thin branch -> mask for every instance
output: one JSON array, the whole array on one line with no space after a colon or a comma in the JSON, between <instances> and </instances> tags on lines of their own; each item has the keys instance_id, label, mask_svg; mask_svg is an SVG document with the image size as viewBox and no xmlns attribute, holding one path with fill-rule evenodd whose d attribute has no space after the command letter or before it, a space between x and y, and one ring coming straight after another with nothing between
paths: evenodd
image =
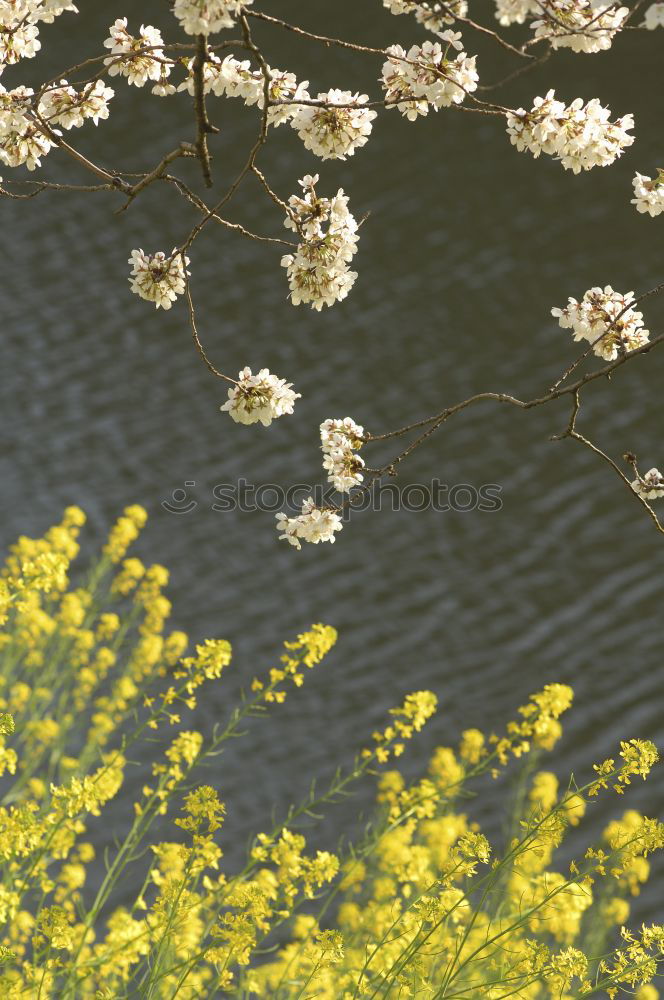
<instances>
[{"instance_id":1,"label":"thin branch","mask_svg":"<svg viewBox=\"0 0 664 1000\"><path fill-rule=\"evenodd\" d=\"M632 351L627 352L605 366L587 374L571 385L552 389L543 395L527 401L522 401L508 394L492 392L479 393L432 416L393 431L376 435L370 435L366 440L382 440L402 435L412 430L446 420L457 412L477 402L488 400L506 402L524 409L529 409L573 393L596 379L611 375L614 371L633 358L650 352L664 340L664 332Z\"/></svg>"},{"instance_id":2,"label":"thin branch","mask_svg":"<svg viewBox=\"0 0 664 1000\"><path fill-rule=\"evenodd\" d=\"M630 481L612 458L596 445L579 432L576 428L576 422L580 408L579 391L573 393L573 408L567 428L562 433L552 436L551 440L558 441L566 439L574 440L594 453L612 468L632 495L647 512L659 532L664 534L664 527L661 523L656 513L644 497L633 488ZM632 456L624 456L628 461ZM636 475L640 478L637 470Z\"/></svg>"},{"instance_id":3,"label":"thin branch","mask_svg":"<svg viewBox=\"0 0 664 1000\"><path fill-rule=\"evenodd\" d=\"M225 227L254 240L284 246L292 250L297 246L294 242L279 238L264 236L254 233L239 223L235 223L223 218L217 213L213 213L212 220ZM209 208L202 199L197 196L180 178L169 174L164 174L159 178L174 185L186 199L205 215L209 214Z\"/></svg>"},{"instance_id":4,"label":"thin branch","mask_svg":"<svg viewBox=\"0 0 664 1000\"><path fill-rule=\"evenodd\" d=\"M88 170L103 178L110 184L129 194L131 188L117 175L113 174L90 160L70 145L50 127L38 111L33 109L31 113L33 120L43 134L55 145L64 150L74 159Z\"/></svg>"},{"instance_id":5,"label":"thin branch","mask_svg":"<svg viewBox=\"0 0 664 1000\"><path fill-rule=\"evenodd\" d=\"M113 184L85 185L65 184L25 179L17 180L9 178L4 180L3 184L22 185L29 185L34 188L28 193L22 194L9 191L0 185L0 194L12 199L21 200L30 199L47 190L74 192L86 192L117 191L117 185Z\"/></svg>"},{"instance_id":6,"label":"thin branch","mask_svg":"<svg viewBox=\"0 0 664 1000\"><path fill-rule=\"evenodd\" d=\"M195 315L195 310L192 296L184 251L180 251L184 273L185 289L188 307L190 326L193 339L196 347L201 357L208 368L215 376L236 385L238 384L235 380L219 371L213 364L208 357L203 347L198 334Z\"/></svg>"},{"instance_id":7,"label":"thin branch","mask_svg":"<svg viewBox=\"0 0 664 1000\"><path fill-rule=\"evenodd\" d=\"M153 170L143 176L144 177L132 187L126 202L121 208L116 211L116 214L120 214L125 211L138 194L154 181L163 177L166 167L175 160L184 156L196 156L197 152L196 148L186 143L181 143L179 147L166 154Z\"/></svg>"},{"instance_id":8,"label":"thin branch","mask_svg":"<svg viewBox=\"0 0 664 1000\"><path fill-rule=\"evenodd\" d=\"M331 45L355 51L374 54L385 55L385 50L346 41L333 37L321 35L308 31L279 18L248 8L243 11L244 16L256 19L276 25L297 35L323 44L327 46Z\"/></svg>"},{"instance_id":9,"label":"thin branch","mask_svg":"<svg viewBox=\"0 0 664 1000\"><path fill-rule=\"evenodd\" d=\"M503 38L495 31L484 26L467 17L458 14L446 3L441 1L439 6L457 21L470 27L477 31L490 37L506 50L516 55L520 58L533 59L534 57L512 45Z\"/></svg>"}]
</instances>

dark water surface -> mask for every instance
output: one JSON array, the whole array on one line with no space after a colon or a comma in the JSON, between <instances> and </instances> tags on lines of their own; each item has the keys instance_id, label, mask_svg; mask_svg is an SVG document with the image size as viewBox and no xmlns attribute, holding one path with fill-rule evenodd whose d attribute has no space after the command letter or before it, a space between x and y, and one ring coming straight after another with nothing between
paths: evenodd
<instances>
[{"instance_id":1,"label":"dark water surface","mask_svg":"<svg viewBox=\"0 0 664 1000\"><path fill-rule=\"evenodd\" d=\"M411 125L393 113L380 116L369 144L344 164L320 163L285 126L262 160L274 187L287 197L305 172L320 172L322 193L344 184L357 217L370 210L355 263L360 276L348 300L321 314L289 304L278 252L209 226L191 256L201 336L215 364L227 371L266 366L292 381L302 394L294 416L265 429L238 427L217 411L227 393L205 370L192 347L182 302L165 315L128 293L126 260L132 247L171 249L194 222L189 208L157 184L120 217L110 196L45 195L29 203L1 202L3 374L0 469L4 500L2 541L45 530L67 503L80 503L90 514L88 537L98 543L124 504L141 502L151 514L137 553L170 567L174 622L195 637L224 636L235 645L234 671L205 697L197 723L206 728L225 714L237 685L275 662L281 641L318 620L337 626L341 640L327 661L288 702L220 760L215 778L229 806L226 855L237 860L250 829L266 826L271 811L302 795L312 774L329 775L337 761L348 758L407 691L429 686L440 696L441 713L409 751L408 768L421 766L435 743L455 741L463 727L499 728L531 692L550 680L571 683L577 695L563 741L547 766L587 781L591 762L615 755L619 738L662 739L661 547L653 526L609 469L575 444L548 442L568 419L565 402L527 413L485 405L458 415L403 467L401 482L500 483L504 508L498 513L363 513L347 525L335 545L293 550L277 540L272 514L213 512L211 487L243 478L256 484L322 481L317 426L325 417L350 415L375 433L392 429L483 389L538 396L576 355L570 336L551 320L548 309L596 284L643 291L661 280L661 221L638 215L630 205L632 175L661 165L661 41L656 32L624 38L613 53L585 56L565 53L496 93L499 102L518 107L555 85L562 99L598 97L618 115L635 112L637 142L616 165L577 176L511 148L500 119L448 111ZM655 352L587 392L580 426L614 456L634 449L647 467L662 463L661 387L664 353ZM192 130L186 95L161 102L116 80L110 121L75 137L100 162L143 170ZM264 30L258 32L269 62L310 78L313 91L336 86L376 90L380 64ZM333 3L264 5L315 29L378 45L423 39L414 21L386 16L377 1ZM137 28L133 5L82 3L90 11L45 29L44 73L96 51L114 17L127 12ZM238 102L210 102L222 131L213 143L219 190L233 175L255 133L256 115ZM587 837L629 805L656 815L664 786L660 772L621 801L606 795L590 810ZM281 235L281 217L249 181L233 217L262 232ZM468 36L483 81L496 80L515 65ZM187 480L198 507L185 517L169 514L159 505ZM656 916L660 896L655 883L634 905L634 919ZM140 20L170 27L163 3L141 3ZM502 793L489 791L479 811L494 830ZM333 813L328 830L334 839L360 805L352 803ZM650 330L661 330L664 303L652 299L645 307ZM57 152L45 161L50 177L73 173Z\"/></svg>"}]
</instances>

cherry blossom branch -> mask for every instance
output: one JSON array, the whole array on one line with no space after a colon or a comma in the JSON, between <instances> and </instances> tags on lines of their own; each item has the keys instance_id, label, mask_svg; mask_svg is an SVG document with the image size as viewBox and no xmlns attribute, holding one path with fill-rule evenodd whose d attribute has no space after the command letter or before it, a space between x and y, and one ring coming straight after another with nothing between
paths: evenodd
<instances>
[{"instance_id":1,"label":"cherry blossom branch","mask_svg":"<svg viewBox=\"0 0 664 1000\"><path fill-rule=\"evenodd\" d=\"M30 199L47 190L79 193L117 191L117 185L113 184L85 185L67 184L52 182L27 179L16 179L6 178L0 186L0 193L11 199L22 200ZM25 194L15 193L5 189L4 184L21 185L32 185L33 190Z\"/></svg>"},{"instance_id":2,"label":"cherry blossom branch","mask_svg":"<svg viewBox=\"0 0 664 1000\"><path fill-rule=\"evenodd\" d=\"M281 19L250 8L244 8L244 16L248 17L278 26L301 37L321 43L328 47L332 45L354 51L373 54L384 55L384 50L373 47L350 42L337 38L314 33Z\"/></svg>"},{"instance_id":3,"label":"cherry blossom branch","mask_svg":"<svg viewBox=\"0 0 664 1000\"><path fill-rule=\"evenodd\" d=\"M52 129L35 108L31 113L34 121L38 128L52 143L65 151L83 167L105 180L110 184L129 194L131 189L122 179L119 175L111 173L104 168L94 163L68 143Z\"/></svg>"},{"instance_id":4,"label":"cherry blossom branch","mask_svg":"<svg viewBox=\"0 0 664 1000\"><path fill-rule=\"evenodd\" d=\"M598 344L610 333L614 330L617 324L624 314L644 300L664 290L664 282L661 283L642 294L635 299L628 302L609 323L607 327L571 365L563 373L550 389L552 391L558 388L579 366L593 351L594 347Z\"/></svg>"},{"instance_id":5,"label":"cherry blossom branch","mask_svg":"<svg viewBox=\"0 0 664 1000\"><path fill-rule=\"evenodd\" d=\"M572 410L568 424L565 430L559 434L552 435L550 440L557 441L568 439L573 440L581 444L599 457L610 466L627 488L632 496L644 507L659 532L664 534L664 528L656 513L644 497L634 489L631 483L613 459L595 444L576 430L576 422L580 408L580 395L577 389L573 395L573 403ZM633 466L637 479L640 479L636 465L635 456L629 454L623 457Z\"/></svg>"},{"instance_id":6,"label":"cherry blossom branch","mask_svg":"<svg viewBox=\"0 0 664 1000\"><path fill-rule=\"evenodd\" d=\"M632 359L648 353L664 341L664 332L643 345L622 355L601 368L586 374L573 384L550 390L541 396L524 401L506 393L486 392L478 393L431 416L393 431L375 435L371 434L366 437L367 441L385 440L402 435L419 428L434 425L434 429L453 415L471 405L486 400L508 403L523 409L530 409L574 393L599 378L610 376L613 372Z\"/></svg>"},{"instance_id":7,"label":"cherry blossom branch","mask_svg":"<svg viewBox=\"0 0 664 1000\"><path fill-rule=\"evenodd\" d=\"M254 240L284 246L292 249L297 245L290 241L275 237L262 236L251 231L239 223L232 222L222 217L216 212L212 214L212 220L225 227ZM181 179L173 175L165 174L159 178L174 185L187 200L206 216L209 214L210 210L203 200L196 195Z\"/></svg>"},{"instance_id":8,"label":"cherry blossom branch","mask_svg":"<svg viewBox=\"0 0 664 1000\"><path fill-rule=\"evenodd\" d=\"M553 50L550 46L544 53L532 61L519 67L499 80L491 84L478 84L478 91L485 92L499 89L499 88L529 72L536 67L542 64L550 58Z\"/></svg>"},{"instance_id":9,"label":"cherry blossom branch","mask_svg":"<svg viewBox=\"0 0 664 1000\"><path fill-rule=\"evenodd\" d=\"M479 32L490 37L495 41L503 48L522 59L531 59L536 58L516 47L500 36L497 32L482 25L466 16L462 16L454 11L449 5L441 0L440 7L450 15L454 20L466 25Z\"/></svg>"},{"instance_id":10,"label":"cherry blossom branch","mask_svg":"<svg viewBox=\"0 0 664 1000\"><path fill-rule=\"evenodd\" d=\"M166 154L153 170L146 174L131 188L128 198L124 205L115 212L119 214L126 210L137 195L154 181L163 177L166 167L175 160L181 157L191 157L197 155L197 149L189 144L181 143L179 147Z\"/></svg>"}]
</instances>

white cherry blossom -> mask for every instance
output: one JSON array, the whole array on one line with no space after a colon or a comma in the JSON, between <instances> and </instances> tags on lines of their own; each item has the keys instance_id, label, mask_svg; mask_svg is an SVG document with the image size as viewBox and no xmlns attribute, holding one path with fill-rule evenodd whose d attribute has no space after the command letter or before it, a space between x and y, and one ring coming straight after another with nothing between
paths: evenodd
<instances>
[{"instance_id":1,"label":"white cherry blossom","mask_svg":"<svg viewBox=\"0 0 664 1000\"><path fill-rule=\"evenodd\" d=\"M302 540L314 544L335 541L335 533L342 529L343 523L339 514L336 510L325 507L317 507L314 502L312 496L302 503L302 513L291 519L283 513L276 514L276 528L280 533L279 538L287 541L296 548L300 550Z\"/></svg>"},{"instance_id":2,"label":"white cherry blossom","mask_svg":"<svg viewBox=\"0 0 664 1000\"><path fill-rule=\"evenodd\" d=\"M160 81L171 72L170 63L166 62L163 50L163 40L159 29L149 25L141 25L139 36L132 36L127 30L127 17L116 19L110 30L110 36L102 43L112 53L104 61L110 75L123 75L131 86L143 87L148 80ZM144 48L150 51L141 52Z\"/></svg>"},{"instance_id":3,"label":"white cherry blossom","mask_svg":"<svg viewBox=\"0 0 664 1000\"><path fill-rule=\"evenodd\" d=\"M501 25L507 26L516 23L523 24L530 15L540 12L541 8L536 0L497 0L496 5L496 17Z\"/></svg>"},{"instance_id":4,"label":"white cherry blossom","mask_svg":"<svg viewBox=\"0 0 664 1000\"><path fill-rule=\"evenodd\" d=\"M183 30L188 34L195 35L213 33L234 26L238 14L243 6L249 6L254 0L175 0L173 12Z\"/></svg>"},{"instance_id":5,"label":"white cherry blossom","mask_svg":"<svg viewBox=\"0 0 664 1000\"><path fill-rule=\"evenodd\" d=\"M632 489L639 495L645 499L655 499L664 497L664 477L657 468L652 468L642 477L638 478L631 483Z\"/></svg>"},{"instance_id":6,"label":"white cherry blossom","mask_svg":"<svg viewBox=\"0 0 664 1000\"><path fill-rule=\"evenodd\" d=\"M545 97L537 97L531 110L519 109L507 116L507 130L511 141L519 151L528 150L537 158L542 152L559 159L563 167L576 173L593 167L611 165L633 141L634 137L627 132L634 127L633 115L629 114L612 122L610 109L602 107L596 98L584 104L582 98L577 98L568 106L556 99L554 90L549 90Z\"/></svg>"},{"instance_id":7,"label":"white cherry blossom","mask_svg":"<svg viewBox=\"0 0 664 1000\"><path fill-rule=\"evenodd\" d=\"M412 121L420 114L426 114L430 106L436 109L462 103L467 94L476 90L479 78L475 67L476 57L468 57L462 48L461 35L448 30L440 35L444 43L426 41L422 46L414 45L406 53L401 46L393 45L388 48L388 61L383 65L382 78L386 103L390 106L395 106Z\"/></svg>"},{"instance_id":8,"label":"white cherry blossom","mask_svg":"<svg viewBox=\"0 0 664 1000\"><path fill-rule=\"evenodd\" d=\"M608 285L603 288L595 287L587 290L580 302L571 296L566 307L552 307L551 314L557 318L561 327L573 331L575 341L585 340L592 344L594 353L605 360L613 362L621 353L637 349L649 341L649 331L643 327L643 314L633 308L634 298L633 292L621 294Z\"/></svg>"},{"instance_id":9,"label":"white cherry blossom","mask_svg":"<svg viewBox=\"0 0 664 1000\"><path fill-rule=\"evenodd\" d=\"M213 53L209 53L203 68L203 86L206 93L243 99L247 105L255 105L263 110L265 93L263 73L259 70L252 70L250 60L239 61L232 55L226 56L223 61ZM297 100L310 98L307 91L308 81L298 82L293 73L267 67L269 80L269 101L293 101L293 106L283 105L270 107L268 113L268 124L276 127L292 118L298 109ZM186 90L193 97L195 87L193 69L194 61L190 59L187 63L187 78L176 88L180 91Z\"/></svg>"},{"instance_id":10,"label":"white cherry blossom","mask_svg":"<svg viewBox=\"0 0 664 1000\"><path fill-rule=\"evenodd\" d=\"M35 92L30 88L22 86L17 87L12 90L6 90L0 83L0 136L5 134L9 131L16 131L27 130L30 124L29 114Z\"/></svg>"},{"instance_id":11,"label":"white cherry blossom","mask_svg":"<svg viewBox=\"0 0 664 1000\"><path fill-rule=\"evenodd\" d=\"M268 67L270 80L269 87L269 101L293 101L292 106L284 105L270 106L268 112L268 125L276 127L286 122L291 121L298 111L297 100L308 99L309 95L307 89L309 80L298 81L293 73ZM259 108L264 109L264 95L263 78L261 73L261 87L258 102Z\"/></svg>"},{"instance_id":12,"label":"white cherry blossom","mask_svg":"<svg viewBox=\"0 0 664 1000\"><path fill-rule=\"evenodd\" d=\"M69 86L66 80L61 80L58 85L50 88L44 92L40 101L40 113L49 125L59 125L66 129L82 126L86 120L91 119L96 126L100 119L107 119L109 115L108 103L114 95L113 89L106 86L101 79L85 86L79 93L74 87Z\"/></svg>"},{"instance_id":13,"label":"white cherry blossom","mask_svg":"<svg viewBox=\"0 0 664 1000\"><path fill-rule=\"evenodd\" d=\"M654 218L664 211L664 168L658 170L658 176L653 179L637 172L632 182L635 196L630 203L635 205L637 212L646 213Z\"/></svg>"},{"instance_id":14,"label":"white cherry blossom","mask_svg":"<svg viewBox=\"0 0 664 1000\"><path fill-rule=\"evenodd\" d=\"M20 59L33 58L41 47L38 26L27 16L16 16L14 7L0 4L0 75L6 66L16 64Z\"/></svg>"},{"instance_id":15,"label":"white cherry blossom","mask_svg":"<svg viewBox=\"0 0 664 1000\"><path fill-rule=\"evenodd\" d=\"M658 1L649 6L645 13L645 18L642 25L649 30L653 30L658 27L664 27L664 4L663 0Z\"/></svg>"},{"instance_id":16,"label":"white cherry blossom","mask_svg":"<svg viewBox=\"0 0 664 1000\"><path fill-rule=\"evenodd\" d=\"M285 227L299 232L304 238L298 245L296 253L283 256L281 263L287 270L291 300L294 305L308 303L318 311L346 297L357 276L348 266L357 249L357 223L348 209L348 199L341 188L332 199L318 198L315 188L319 175L307 175L300 182L304 194L291 196L289 203L290 213L285 220Z\"/></svg>"},{"instance_id":17,"label":"white cherry blossom","mask_svg":"<svg viewBox=\"0 0 664 1000\"><path fill-rule=\"evenodd\" d=\"M617 7L613 4L598 5L589 0L540 0L539 7L542 17L532 23L536 38L547 38L554 49L566 47L575 52L594 53L610 48L614 37L622 27L629 13L629 7Z\"/></svg>"},{"instance_id":18,"label":"white cherry blossom","mask_svg":"<svg viewBox=\"0 0 664 1000\"><path fill-rule=\"evenodd\" d=\"M306 147L322 159L343 159L354 154L355 150L365 145L371 132L373 120L378 116L376 112L363 106L368 100L369 96L338 89L333 89L325 93L319 93L316 99L329 106L322 107L301 105L292 116L291 125L297 132ZM334 107L334 105L352 105L352 107Z\"/></svg>"},{"instance_id":19,"label":"white cherry blossom","mask_svg":"<svg viewBox=\"0 0 664 1000\"><path fill-rule=\"evenodd\" d=\"M349 417L341 419L329 419L320 425L321 447L324 453L323 466L328 474L328 479L339 492L346 492L363 481L363 476L361 471L364 467L364 462L354 449L360 449L364 439L364 429Z\"/></svg>"},{"instance_id":20,"label":"white cherry blossom","mask_svg":"<svg viewBox=\"0 0 664 1000\"><path fill-rule=\"evenodd\" d=\"M209 52L203 65L203 89L205 94L214 93L218 96L224 92L224 85L219 81L222 74L222 61L214 52ZM193 98L195 91L194 68L194 58L186 61L187 76L176 88L178 92L187 91Z\"/></svg>"},{"instance_id":21,"label":"white cherry blossom","mask_svg":"<svg viewBox=\"0 0 664 1000\"><path fill-rule=\"evenodd\" d=\"M412 121L428 114L429 106L427 98L415 98L411 83L411 75L408 67L406 50L401 45L392 45L386 50L389 56L387 61L383 64L381 80L385 93L385 100L388 108L396 107L402 115Z\"/></svg>"},{"instance_id":22,"label":"white cherry blossom","mask_svg":"<svg viewBox=\"0 0 664 1000\"><path fill-rule=\"evenodd\" d=\"M140 249L132 251L129 261L132 266L130 281L131 291L148 301L153 302L157 308L170 309L177 296L185 292L185 268L189 263L189 258L185 256L184 266L182 256L175 247L169 256L161 250L151 255Z\"/></svg>"},{"instance_id":23,"label":"white cherry blossom","mask_svg":"<svg viewBox=\"0 0 664 1000\"><path fill-rule=\"evenodd\" d=\"M52 142L42 131L40 126L31 114L32 99L34 95L32 89L21 86L8 91L0 84L0 161L11 168L25 165L31 172L41 165L41 157L47 154L53 146ZM52 129L56 134L60 134L57 129Z\"/></svg>"},{"instance_id":24,"label":"white cherry blossom","mask_svg":"<svg viewBox=\"0 0 664 1000\"><path fill-rule=\"evenodd\" d=\"M395 15L412 14L418 23L435 34L439 34L444 26L453 24L456 17L465 17L468 12L468 5L467 0L451 0L443 5L435 0L424 0L420 3L415 0L383 0L383 6Z\"/></svg>"},{"instance_id":25,"label":"white cherry blossom","mask_svg":"<svg viewBox=\"0 0 664 1000\"><path fill-rule=\"evenodd\" d=\"M16 3L21 4L29 8L29 15L31 19L36 22L53 23L55 18L65 12L71 12L78 13L78 9L71 0L13 0ZM10 5L13 2L9 0Z\"/></svg>"},{"instance_id":26,"label":"white cherry blossom","mask_svg":"<svg viewBox=\"0 0 664 1000\"><path fill-rule=\"evenodd\" d=\"M264 426L269 426L273 419L293 412L295 400L302 397L292 390L292 385L264 368L254 375L248 366L239 372L237 385L228 390L228 401L220 407L221 411L227 412L235 422L248 425L259 422Z\"/></svg>"}]
</instances>

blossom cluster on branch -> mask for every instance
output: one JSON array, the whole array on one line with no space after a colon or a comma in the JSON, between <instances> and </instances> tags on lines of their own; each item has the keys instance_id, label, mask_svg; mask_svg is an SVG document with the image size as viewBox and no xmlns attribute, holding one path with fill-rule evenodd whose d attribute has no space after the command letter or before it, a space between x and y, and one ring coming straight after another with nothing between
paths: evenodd
<instances>
[{"instance_id":1,"label":"blossom cluster on branch","mask_svg":"<svg viewBox=\"0 0 664 1000\"><path fill-rule=\"evenodd\" d=\"M591 0L545 0L539 4L543 16L532 22L531 27L534 31L534 37L548 39L553 49L565 47L577 52L594 53L610 48L614 37L622 27L630 12L628 7L618 7L613 3L599 4Z\"/></svg>"},{"instance_id":2,"label":"blossom cluster on branch","mask_svg":"<svg viewBox=\"0 0 664 1000\"><path fill-rule=\"evenodd\" d=\"M383 67L382 80L387 106L396 106L403 115L411 120L420 115L427 115L430 106L437 111L442 108L461 103L468 94L476 90L479 78L475 66L475 57L468 57L460 41L461 34L446 30L441 36L444 45L427 41L422 45L414 45L406 52L401 45L392 45L387 49L388 59Z\"/></svg>"},{"instance_id":3,"label":"blossom cluster on branch","mask_svg":"<svg viewBox=\"0 0 664 1000\"><path fill-rule=\"evenodd\" d=\"M357 277L357 272L350 271L349 264L357 250L358 224L348 209L348 198L340 188L332 199L317 196L316 189L320 175L305 175L299 183L303 190L302 195L291 195L288 204L289 211L284 222L286 228L296 231L302 238L295 253L284 255L281 262L287 272L291 300L294 306L306 302L319 312L324 305L330 306L346 297Z\"/></svg>"},{"instance_id":4,"label":"blossom cluster on branch","mask_svg":"<svg viewBox=\"0 0 664 1000\"><path fill-rule=\"evenodd\" d=\"M250 6L254 0L175 0L173 12L183 30L188 34L195 35L214 33L224 29L233 27L242 8Z\"/></svg>"},{"instance_id":5,"label":"blossom cluster on branch","mask_svg":"<svg viewBox=\"0 0 664 1000\"><path fill-rule=\"evenodd\" d=\"M133 250L128 262L132 265L130 280L131 290L145 300L155 303L156 308L170 309L177 296L185 292L185 268L189 263L189 257L182 258L175 247L169 256L162 251L147 255L142 249Z\"/></svg>"},{"instance_id":6,"label":"blossom cluster on branch","mask_svg":"<svg viewBox=\"0 0 664 1000\"><path fill-rule=\"evenodd\" d=\"M635 139L629 132L634 126L634 117L630 114L611 122L611 112L594 99L585 103L579 97L567 106L555 97L555 91L551 88L543 98L537 97L530 111L519 109L507 117L507 130L511 141L519 151L527 149L537 158L542 153L553 156L560 161L563 167L577 173L598 166L607 166L613 163Z\"/></svg>"},{"instance_id":7,"label":"blossom cluster on branch","mask_svg":"<svg viewBox=\"0 0 664 1000\"><path fill-rule=\"evenodd\" d=\"M635 300L633 292L621 294L608 285L604 289L596 287L587 290L580 302L571 296L564 308L553 307L551 311L552 315L558 318L561 328L573 330L575 341L586 340L590 343L595 354L607 361L613 361L621 354L638 349L649 341L649 331L644 328L642 313L633 308Z\"/></svg>"},{"instance_id":8,"label":"blossom cluster on branch","mask_svg":"<svg viewBox=\"0 0 664 1000\"><path fill-rule=\"evenodd\" d=\"M253 375L250 367L245 367L239 374L234 388L228 390L228 401L221 406L221 410L228 413L235 422L247 425L259 422L264 426L269 426L273 419L292 413L296 398L300 398L300 394L293 391L291 384L271 373L266 368Z\"/></svg>"}]
</instances>

